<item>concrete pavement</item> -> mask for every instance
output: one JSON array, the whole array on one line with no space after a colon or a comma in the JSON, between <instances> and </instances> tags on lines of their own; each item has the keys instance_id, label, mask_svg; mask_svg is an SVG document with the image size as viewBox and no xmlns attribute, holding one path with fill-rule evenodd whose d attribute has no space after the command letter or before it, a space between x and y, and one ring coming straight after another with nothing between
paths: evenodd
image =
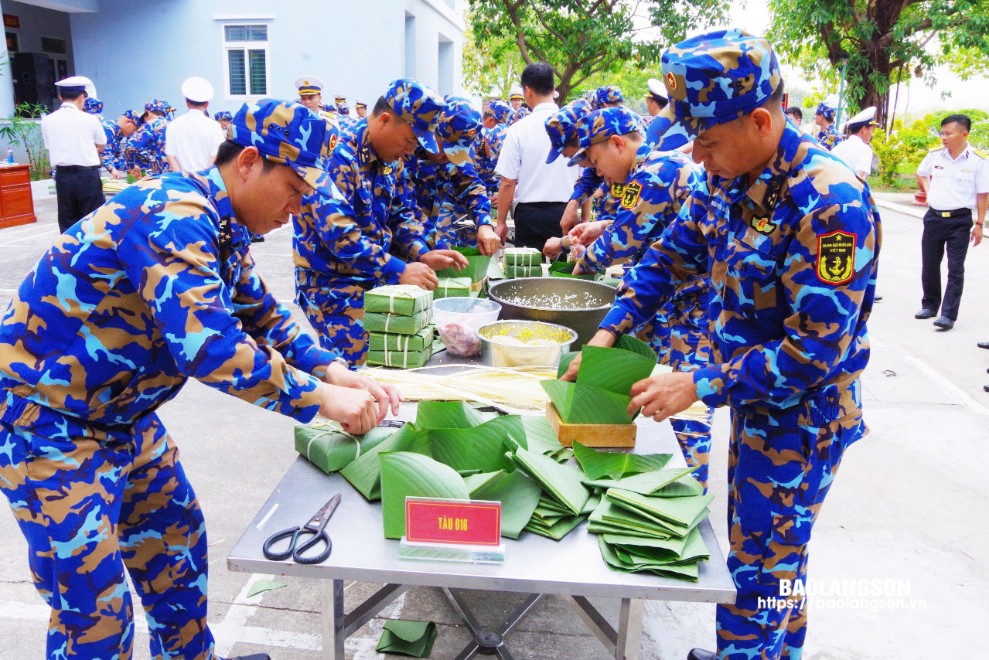
<instances>
[{"instance_id":1,"label":"concrete pavement","mask_svg":"<svg viewBox=\"0 0 989 660\"><path fill-rule=\"evenodd\" d=\"M984 471L989 462L989 393L983 392L989 353L976 347L976 341L989 339L989 308L984 283L989 279L989 244L973 249L967 261L967 289L956 328L946 333L912 317L920 305L920 220L895 196L883 205L883 241L878 304L869 325L874 355L864 377L869 435L848 451L815 530L810 567L811 587L823 591L812 602L806 659L926 659L978 654L983 623L989 618L989 484ZM291 578L274 578L286 586L249 597L250 588L272 577L231 573L226 568L226 554L295 457L291 440L292 422L192 382L160 413L183 453L183 462L207 516L210 542L210 617L221 655L267 651L277 660L311 660L319 657L318 594L315 584ZM25 546L11 515L0 509L0 659L43 659L47 609L29 582ZM603 658L607 655L564 600L548 597L507 639L519 658ZM648 602L640 657L681 659L692 646L713 646L713 605ZM5 306L24 275L57 235L53 198L37 201L39 224L0 230L0 308ZM451 658L469 641L465 630L437 590L413 588L382 613L386 617L434 620L440 630L432 658ZM288 302L292 294L291 235L283 229L255 248L259 268L277 294ZM725 547L725 469L727 413L717 411L712 459L712 524ZM371 658L384 621L378 617L347 642L348 658ZM521 599L517 594L484 595L492 623ZM347 589L347 607L375 586L352 582ZM140 620L135 658L148 658L146 628ZM600 603L616 620L617 604Z\"/></svg>"}]
</instances>

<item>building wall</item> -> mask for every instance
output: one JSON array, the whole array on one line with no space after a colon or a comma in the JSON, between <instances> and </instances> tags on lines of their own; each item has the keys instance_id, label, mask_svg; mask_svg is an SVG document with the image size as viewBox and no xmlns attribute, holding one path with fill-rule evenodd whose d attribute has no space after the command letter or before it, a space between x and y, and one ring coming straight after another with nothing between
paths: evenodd
<instances>
[{"instance_id":1,"label":"building wall","mask_svg":"<svg viewBox=\"0 0 989 660\"><path fill-rule=\"evenodd\" d=\"M43 53L42 44L42 37L60 39L66 42L66 54L52 54L51 57L63 60L66 71L71 75L73 71L73 44L70 26L69 14L11 0L4 0L0 5L3 14L16 16L20 23L20 28L5 28L5 32L10 32L16 35L18 43L18 52L27 53ZM8 117L13 114L13 90L10 63L13 53L8 53L0 70L0 117ZM56 68L56 81L59 72ZM1 46L6 50L6 43Z\"/></svg>"},{"instance_id":2,"label":"building wall","mask_svg":"<svg viewBox=\"0 0 989 660\"><path fill-rule=\"evenodd\" d=\"M295 98L294 79L305 74L319 77L324 83L324 102L331 102L336 93L373 102L391 80L406 75L406 14L415 16L415 78L446 93L459 92L463 24L448 0L377 0L365 2L330 0L315 4L304 0L283 0L277 4L266 0L162 0L153 4L126 0L99 0L99 12L70 14L76 73L93 78L109 117L127 108L138 108L151 98L162 98L181 108L180 84L187 76L198 75L209 79L218 91L210 110L235 110L243 101L225 94L224 23L247 22L268 25L268 97ZM446 42L444 57L440 57L440 41ZM440 60L448 71L440 75Z\"/></svg>"}]
</instances>

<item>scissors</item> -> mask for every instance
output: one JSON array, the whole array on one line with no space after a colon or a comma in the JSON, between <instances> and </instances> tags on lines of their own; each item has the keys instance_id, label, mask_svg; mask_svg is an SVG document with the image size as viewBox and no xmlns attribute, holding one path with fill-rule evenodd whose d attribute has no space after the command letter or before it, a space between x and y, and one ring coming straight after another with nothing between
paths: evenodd
<instances>
[{"instance_id":1,"label":"scissors","mask_svg":"<svg viewBox=\"0 0 989 660\"><path fill-rule=\"evenodd\" d=\"M304 525L290 528L275 533L266 540L263 546L263 554L268 560L281 561L291 557L297 564L314 564L321 563L330 556L332 549L332 542L324 530L329 519L333 515L341 500L341 496L338 492ZM290 539L287 549L280 551L273 551L272 546L285 539ZM317 546L321 541L326 547L316 555L306 553ZM300 544L299 541L304 535L312 536Z\"/></svg>"}]
</instances>

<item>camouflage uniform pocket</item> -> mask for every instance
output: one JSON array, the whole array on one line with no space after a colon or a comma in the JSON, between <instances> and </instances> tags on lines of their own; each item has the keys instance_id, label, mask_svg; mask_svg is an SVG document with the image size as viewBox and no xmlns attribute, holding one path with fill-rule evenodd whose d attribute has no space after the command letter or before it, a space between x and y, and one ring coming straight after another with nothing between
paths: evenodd
<instances>
[{"instance_id":1,"label":"camouflage uniform pocket","mask_svg":"<svg viewBox=\"0 0 989 660\"><path fill-rule=\"evenodd\" d=\"M772 513L772 528L767 536L768 540L759 573L759 582L763 584L776 584L786 579L791 584L799 577L803 577L807 556L807 545L810 539L812 525L809 520L801 520L792 513L785 514Z\"/></svg>"}]
</instances>

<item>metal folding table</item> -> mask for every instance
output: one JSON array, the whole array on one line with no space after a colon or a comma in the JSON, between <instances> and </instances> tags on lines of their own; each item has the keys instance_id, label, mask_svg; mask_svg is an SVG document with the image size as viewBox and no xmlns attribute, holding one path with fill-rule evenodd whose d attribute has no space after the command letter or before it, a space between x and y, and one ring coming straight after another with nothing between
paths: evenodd
<instances>
[{"instance_id":1,"label":"metal folding table","mask_svg":"<svg viewBox=\"0 0 989 660\"><path fill-rule=\"evenodd\" d=\"M699 527L711 557L701 564L698 583L665 578L646 573L621 573L608 567L601 556L597 539L583 524L558 542L526 532L517 542L506 538L506 558L503 564L474 564L400 559L398 541L384 539L381 504L368 502L338 474L326 475L301 457L291 467L231 551L227 561L230 570L314 578L322 581L323 615L321 623L323 657L343 660L345 639L372 619L379 611L413 585L441 588L475 639L458 657L469 658L478 653L496 654L504 659L513 657L503 639L545 594L570 595L582 620L615 658L637 658L644 599L724 603L734 601L735 589L708 519ZM271 561L262 555L262 544L272 532L306 521L330 496L340 491L344 498L326 529L333 541L332 555L317 566ZM530 594L520 608L497 629L484 629L458 590L504 591ZM683 463L674 436L667 426L639 419L638 453L674 453L674 462ZM387 584L349 613L344 611L343 596L345 579ZM616 598L621 600L617 630L594 606L588 597Z\"/></svg>"}]
</instances>

